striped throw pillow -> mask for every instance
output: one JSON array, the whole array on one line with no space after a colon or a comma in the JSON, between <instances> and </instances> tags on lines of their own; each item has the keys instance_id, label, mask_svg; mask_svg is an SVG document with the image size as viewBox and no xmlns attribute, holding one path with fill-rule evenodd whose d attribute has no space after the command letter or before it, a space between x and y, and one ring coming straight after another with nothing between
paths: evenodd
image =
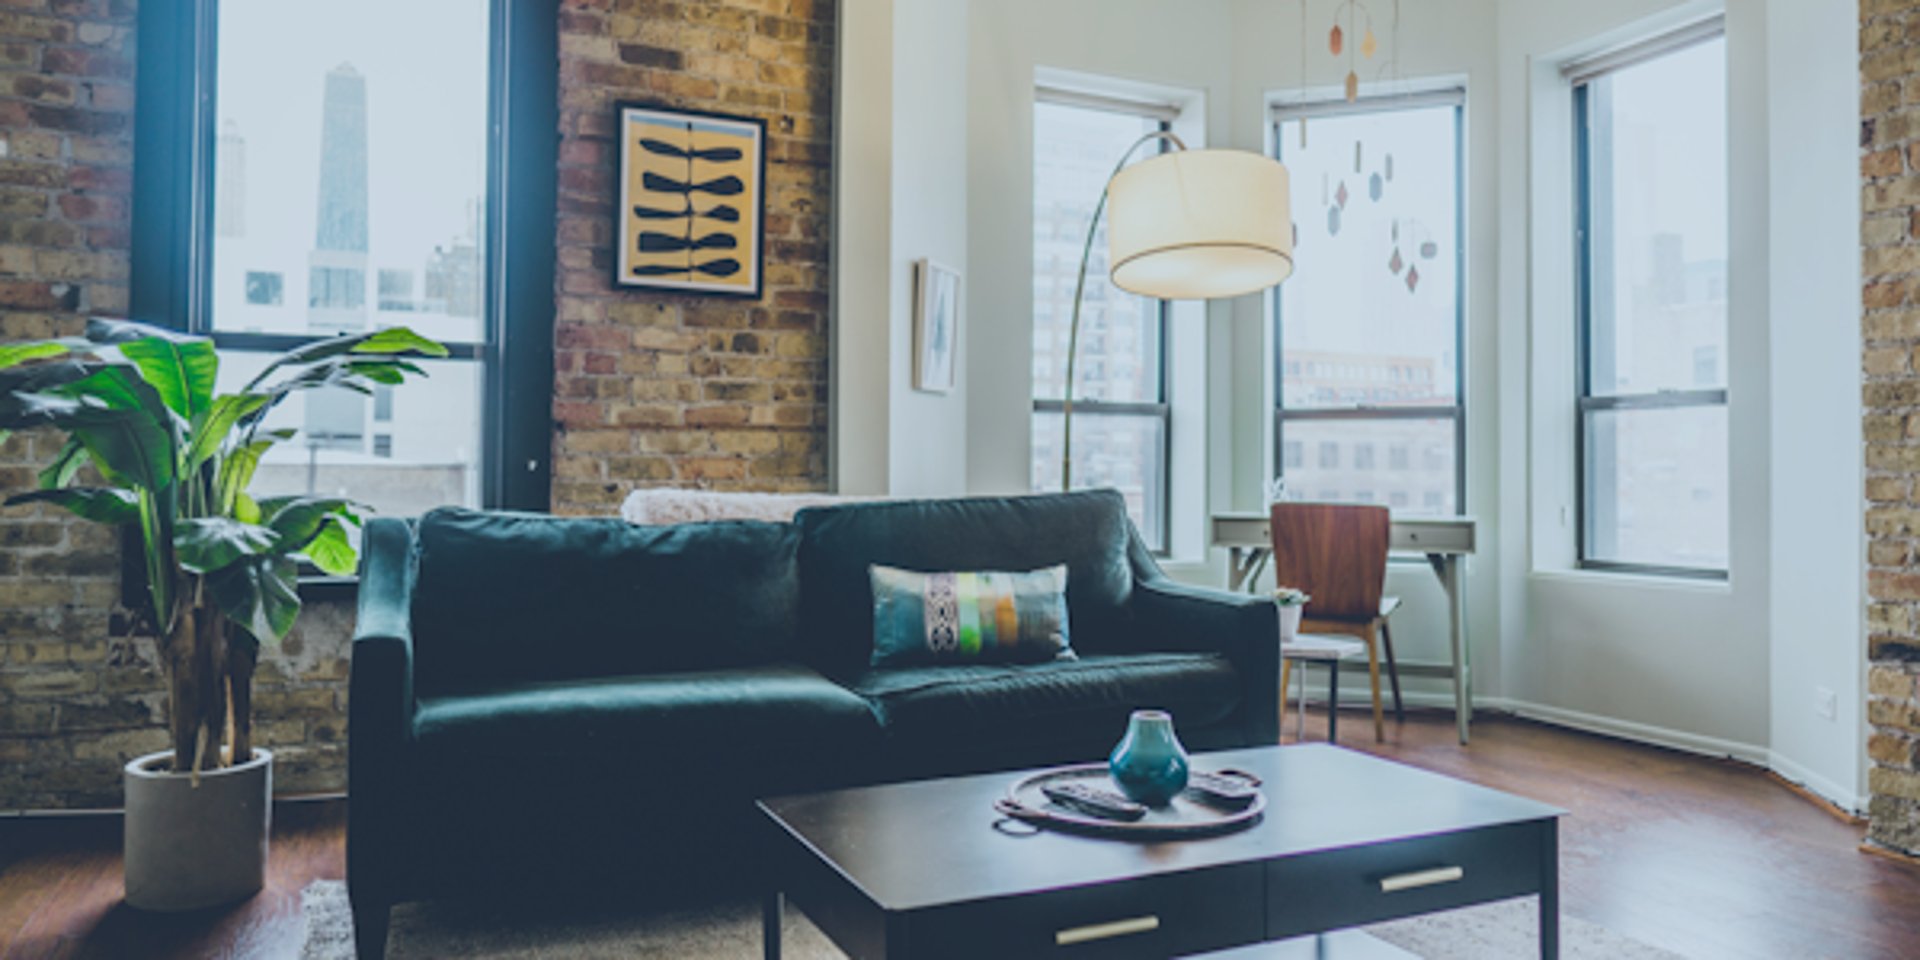
<instances>
[{"instance_id":1,"label":"striped throw pillow","mask_svg":"<svg viewBox=\"0 0 1920 960\"><path fill-rule=\"evenodd\" d=\"M875 565L869 569L874 601L873 666L943 663L1035 662L1075 658L1069 643L1065 564L1026 572L916 572Z\"/></svg>"}]
</instances>

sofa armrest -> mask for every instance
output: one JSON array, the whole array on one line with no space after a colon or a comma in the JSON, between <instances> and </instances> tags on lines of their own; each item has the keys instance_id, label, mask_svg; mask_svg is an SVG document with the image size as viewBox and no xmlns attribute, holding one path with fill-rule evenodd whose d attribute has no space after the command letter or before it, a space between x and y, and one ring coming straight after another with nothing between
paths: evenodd
<instances>
[{"instance_id":1,"label":"sofa armrest","mask_svg":"<svg viewBox=\"0 0 1920 960\"><path fill-rule=\"evenodd\" d=\"M406 855L400 847L407 827L402 806L415 709L411 620L411 599L416 572L411 524L401 519L381 518L370 521L365 528L355 633L351 646L348 741L348 880L356 899L391 902L399 887L398 876Z\"/></svg>"},{"instance_id":2,"label":"sofa armrest","mask_svg":"<svg viewBox=\"0 0 1920 960\"><path fill-rule=\"evenodd\" d=\"M1269 599L1177 583L1164 575L1135 581L1136 625L1147 645L1164 649L1201 650L1223 654L1234 663L1242 678L1242 720L1249 746L1275 744L1279 737L1278 701L1278 622L1275 604Z\"/></svg>"},{"instance_id":3,"label":"sofa armrest","mask_svg":"<svg viewBox=\"0 0 1920 960\"><path fill-rule=\"evenodd\" d=\"M1136 532L1131 538L1128 556L1135 575L1134 596L1136 638L1141 649L1186 650L1222 653L1234 663L1243 683L1240 717L1248 746L1270 745L1279 742L1279 649L1277 608L1271 599L1178 583L1165 575Z\"/></svg>"}]
</instances>

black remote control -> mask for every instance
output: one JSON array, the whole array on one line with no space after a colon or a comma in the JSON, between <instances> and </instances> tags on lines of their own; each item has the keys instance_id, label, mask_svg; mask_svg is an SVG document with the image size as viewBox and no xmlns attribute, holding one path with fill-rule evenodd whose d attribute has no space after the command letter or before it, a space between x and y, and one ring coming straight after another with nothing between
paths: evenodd
<instances>
[{"instance_id":1,"label":"black remote control","mask_svg":"<svg viewBox=\"0 0 1920 960\"><path fill-rule=\"evenodd\" d=\"M1188 790L1195 800L1210 806L1231 810L1243 809L1251 804L1259 793L1255 783L1244 778L1194 770L1189 773Z\"/></svg>"},{"instance_id":2,"label":"black remote control","mask_svg":"<svg viewBox=\"0 0 1920 960\"><path fill-rule=\"evenodd\" d=\"M1068 782L1042 785L1042 792L1051 801L1103 819L1130 821L1140 820L1146 813L1148 807L1134 802L1115 792L1094 788L1081 783Z\"/></svg>"}]
</instances>

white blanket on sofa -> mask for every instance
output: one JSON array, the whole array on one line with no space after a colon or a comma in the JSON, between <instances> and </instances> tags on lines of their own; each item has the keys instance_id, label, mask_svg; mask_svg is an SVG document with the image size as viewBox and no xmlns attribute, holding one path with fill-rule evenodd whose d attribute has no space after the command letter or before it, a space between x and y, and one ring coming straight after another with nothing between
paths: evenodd
<instances>
[{"instance_id":1,"label":"white blanket on sofa","mask_svg":"<svg viewBox=\"0 0 1920 960\"><path fill-rule=\"evenodd\" d=\"M631 524L658 525L738 519L788 522L799 509L812 506L837 504L886 499L881 497L804 493L791 494L773 493L722 492L670 488L653 488L633 490L621 505L621 516Z\"/></svg>"}]
</instances>

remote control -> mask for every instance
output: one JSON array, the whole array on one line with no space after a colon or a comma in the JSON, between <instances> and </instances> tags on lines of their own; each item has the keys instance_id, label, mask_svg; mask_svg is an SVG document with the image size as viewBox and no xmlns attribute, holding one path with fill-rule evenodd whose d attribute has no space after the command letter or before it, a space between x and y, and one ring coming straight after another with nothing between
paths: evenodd
<instances>
[{"instance_id":1,"label":"remote control","mask_svg":"<svg viewBox=\"0 0 1920 960\"><path fill-rule=\"evenodd\" d=\"M1207 805L1230 810L1242 809L1250 805L1258 794L1255 784L1243 778L1202 771L1194 770L1189 773L1187 789L1194 799Z\"/></svg>"},{"instance_id":2,"label":"remote control","mask_svg":"<svg viewBox=\"0 0 1920 960\"><path fill-rule=\"evenodd\" d=\"M1084 784L1068 782L1042 785L1042 791L1051 801L1103 819L1134 821L1143 817L1147 811L1147 807L1129 800L1121 794L1088 786Z\"/></svg>"}]
</instances>

